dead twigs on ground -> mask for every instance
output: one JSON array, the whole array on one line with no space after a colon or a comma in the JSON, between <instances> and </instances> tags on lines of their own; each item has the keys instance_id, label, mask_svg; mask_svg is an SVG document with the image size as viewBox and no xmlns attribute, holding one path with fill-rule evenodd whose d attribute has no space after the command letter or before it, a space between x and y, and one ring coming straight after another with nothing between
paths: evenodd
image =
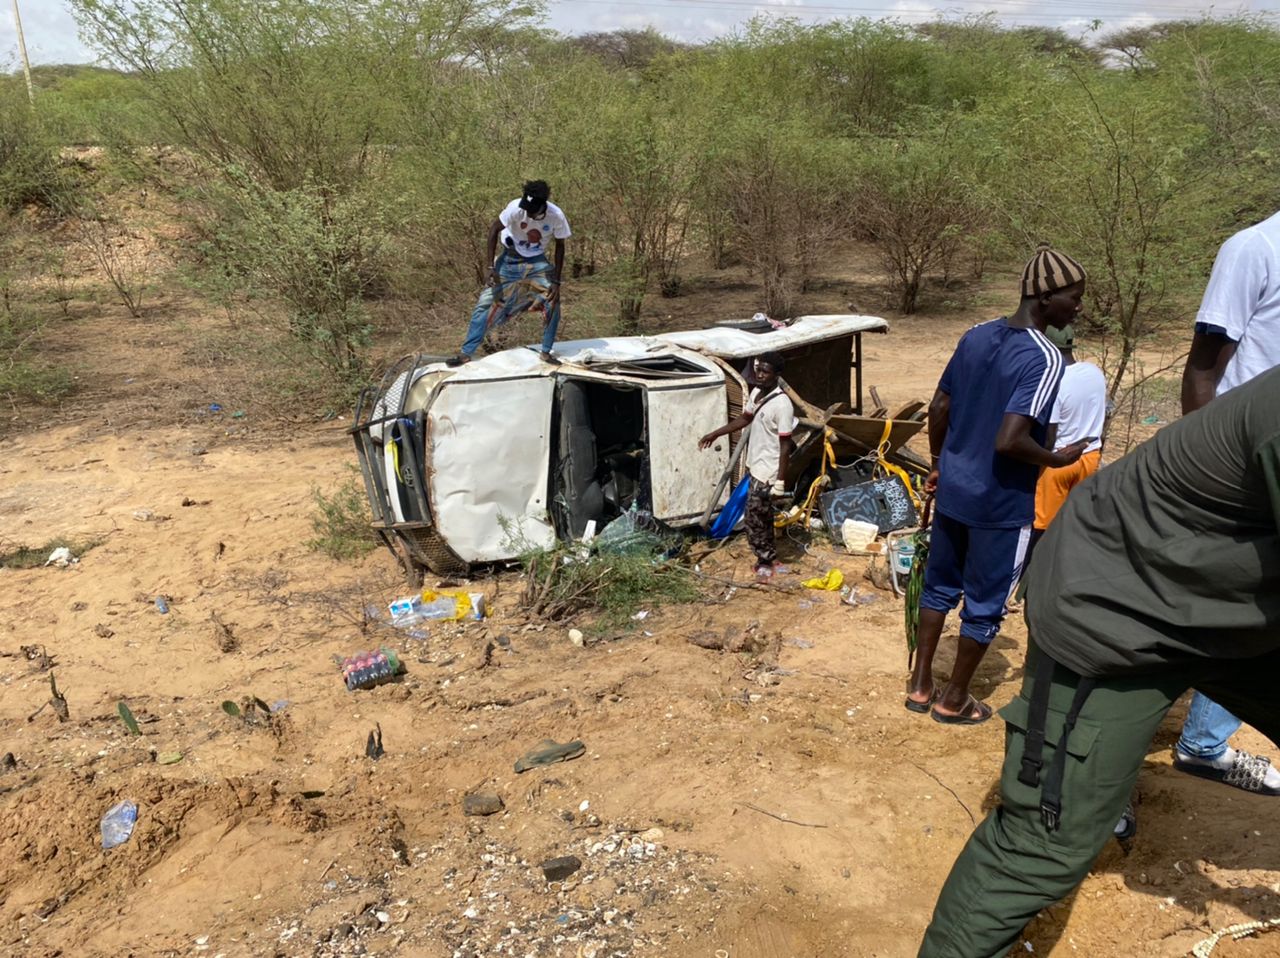
<instances>
[{"instance_id":1,"label":"dead twigs on ground","mask_svg":"<svg viewBox=\"0 0 1280 958\"><path fill-rule=\"evenodd\" d=\"M831 826L825 824L804 822L793 819L774 813L748 802L738 802L737 804L784 823L811 828L827 828Z\"/></svg>"},{"instance_id":2,"label":"dead twigs on ground","mask_svg":"<svg viewBox=\"0 0 1280 958\"><path fill-rule=\"evenodd\" d=\"M972 824L976 827L976 819L969 807L967 805L952 788L942 781L933 773L914 761L913 761L909 762L920 771L929 777L953 796L969 817Z\"/></svg>"}]
</instances>

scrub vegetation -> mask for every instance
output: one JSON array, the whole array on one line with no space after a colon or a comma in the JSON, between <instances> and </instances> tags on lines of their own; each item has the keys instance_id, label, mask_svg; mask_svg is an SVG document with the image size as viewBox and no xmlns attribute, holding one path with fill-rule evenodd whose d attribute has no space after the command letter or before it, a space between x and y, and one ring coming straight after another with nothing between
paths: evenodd
<instances>
[{"instance_id":1,"label":"scrub vegetation","mask_svg":"<svg viewBox=\"0 0 1280 958\"><path fill-rule=\"evenodd\" d=\"M371 352L384 330L436 314L462 317L481 279L485 228L523 178L546 178L572 223L566 294L577 334L638 332L653 322L650 304L687 293L702 274L744 266L763 306L774 317L802 313L839 241L869 243L887 275L885 302L860 305L877 313L961 305L988 268L1020 263L1038 241L1049 241L1081 258L1089 270L1088 321L1102 342L1113 397L1136 380L1135 355L1144 341L1191 310L1218 244L1230 233L1273 212L1280 179L1280 31L1266 19L1189 20L1111 32L1103 22L1079 36L1038 28L1005 29L983 18L915 25L860 19L813 26L762 20L716 42L688 47L647 31L565 37L544 29L537 6L501 0L279 0L71 0L85 33L105 67L39 67L33 108L17 75L0 81L0 242L41 250L39 232L73 225L110 298L138 317L174 282L277 344L235 342L264 361L287 352L338 400L369 375ZM164 239L172 276L130 255L129 228L110 213L121 194L171 200L182 229ZM5 328L32 329L55 310L56 263L26 264L44 285L4 285ZM71 385L40 364L38 341L0 380L11 401L58 401Z\"/></svg>"}]
</instances>

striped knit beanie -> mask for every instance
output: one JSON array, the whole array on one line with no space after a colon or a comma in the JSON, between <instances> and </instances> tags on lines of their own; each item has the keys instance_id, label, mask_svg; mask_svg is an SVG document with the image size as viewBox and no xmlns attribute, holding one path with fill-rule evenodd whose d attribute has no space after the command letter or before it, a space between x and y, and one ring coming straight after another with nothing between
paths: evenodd
<instances>
[{"instance_id":1,"label":"striped knit beanie","mask_svg":"<svg viewBox=\"0 0 1280 958\"><path fill-rule=\"evenodd\" d=\"M1022 274L1022 296L1027 297L1035 297L1067 287L1086 279L1086 271L1077 261L1064 253L1054 250L1046 243L1039 246L1036 253L1027 263Z\"/></svg>"}]
</instances>

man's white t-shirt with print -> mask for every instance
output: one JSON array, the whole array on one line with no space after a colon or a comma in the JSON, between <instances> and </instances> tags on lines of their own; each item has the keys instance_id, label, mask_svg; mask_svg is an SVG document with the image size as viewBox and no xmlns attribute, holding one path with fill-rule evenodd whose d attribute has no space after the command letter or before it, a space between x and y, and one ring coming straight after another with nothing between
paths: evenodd
<instances>
[{"instance_id":1,"label":"man's white t-shirt with print","mask_svg":"<svg viewBox=\"0 0 1280 958\"><path fill-rule=\"evenodd\" d=\"M1279 213L1260 223L1239 232L1225 242L1218 253L1196 320L1198 328L1202 325L1212 332L1220 332L1239 345L1227 365L1215 393L1220 395L1280 364L1280 217Z\"/></svg>"},{"instance_id":2,"label":"man's white t-shirt with print","mask_svg":"<svg viewBox=\"0 0 1280 958\"><path fill-rule=\"evenodd\" d=\"M1095 439L1083 452L1088 453L1100 449L1106 414L1106 380L1101 370L1092 363L1078 361L1064 368L1050 422L1058 426L1055 448L1055 452L1086 438Z\"/></svg>"},{"instance_id":3,"label":"man's white t-shirt with print","mask_svg":"<svg viewBox=\"0 0 1280 958\"><path fill-rule=\"evenodd\" d=\"M554 204L548 202L545 214L535 219L519 206L520 199L512 201L498 216L504 228L501 234L501 242L503 246L514 251L524 258L532 258L546 254L551 239L568 239L571 234L569 224L562 210Z\"/></svg>"},{"instance_id":4,"label":"man's white t-shirt with print","mask_svg":"<svg viewBox=\"0 0 1280 958\"><path fill-rule=\"evenodd\" d=\"M777 386L763 397L758 387L752 389L743 410L754 415L748 431L747 465L751 476L761 482L770 483L778 478L782 438L789 437L798 425L792 401Z\"/></svg>"}]
</instances>

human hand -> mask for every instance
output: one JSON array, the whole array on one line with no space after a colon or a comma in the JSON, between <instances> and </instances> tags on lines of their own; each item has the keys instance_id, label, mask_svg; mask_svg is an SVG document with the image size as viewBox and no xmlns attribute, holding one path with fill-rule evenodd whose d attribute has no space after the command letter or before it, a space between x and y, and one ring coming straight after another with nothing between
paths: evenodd
<instances>
[{"instance_id":1,"label":"human hand","mask_svg":"<svg viewBox=\"0 0 1280 958\"><path fill-rule=\"evenodd\" d=\"M550 290L546 297L546 301L550 305L558 303L560 296L560 285L558 281L556 281L551 284Z\"/></svg>"},{"instance_id":2,"label":"human hand","mask_svg":"<svg viewBox=\"0 0 1280 958\"><path fill-rule=\"evenodd\" d=\"M717 437L712 433L708 433L699 439L698 444L698 448L701 450L705 450L714 442Z\"/></svg>"},{"instance_id":3,"label":"human hand","mask_svg":"<svg viewBox=\"0 0 1280 958\"><path fill-rule=\"evenodd\" d=\"M935 495L940 476L939 470L936 467L931 470L926 479L924 485L924 492L928 495Z\"/></svg>"},{"instance_id":4,"label":"human hand","mask_svg":"<svg viewBox=\"0 0 1280 958\"><path fill-rule=\"evenodd\" d=\"M1060 450L1055 454L1059 461L1057 467L1059 468L1071 465L1077 462L1081 458L1086 448L1091 444L1091 439L1082 439Z\"/></svg>"}]
</instances>

